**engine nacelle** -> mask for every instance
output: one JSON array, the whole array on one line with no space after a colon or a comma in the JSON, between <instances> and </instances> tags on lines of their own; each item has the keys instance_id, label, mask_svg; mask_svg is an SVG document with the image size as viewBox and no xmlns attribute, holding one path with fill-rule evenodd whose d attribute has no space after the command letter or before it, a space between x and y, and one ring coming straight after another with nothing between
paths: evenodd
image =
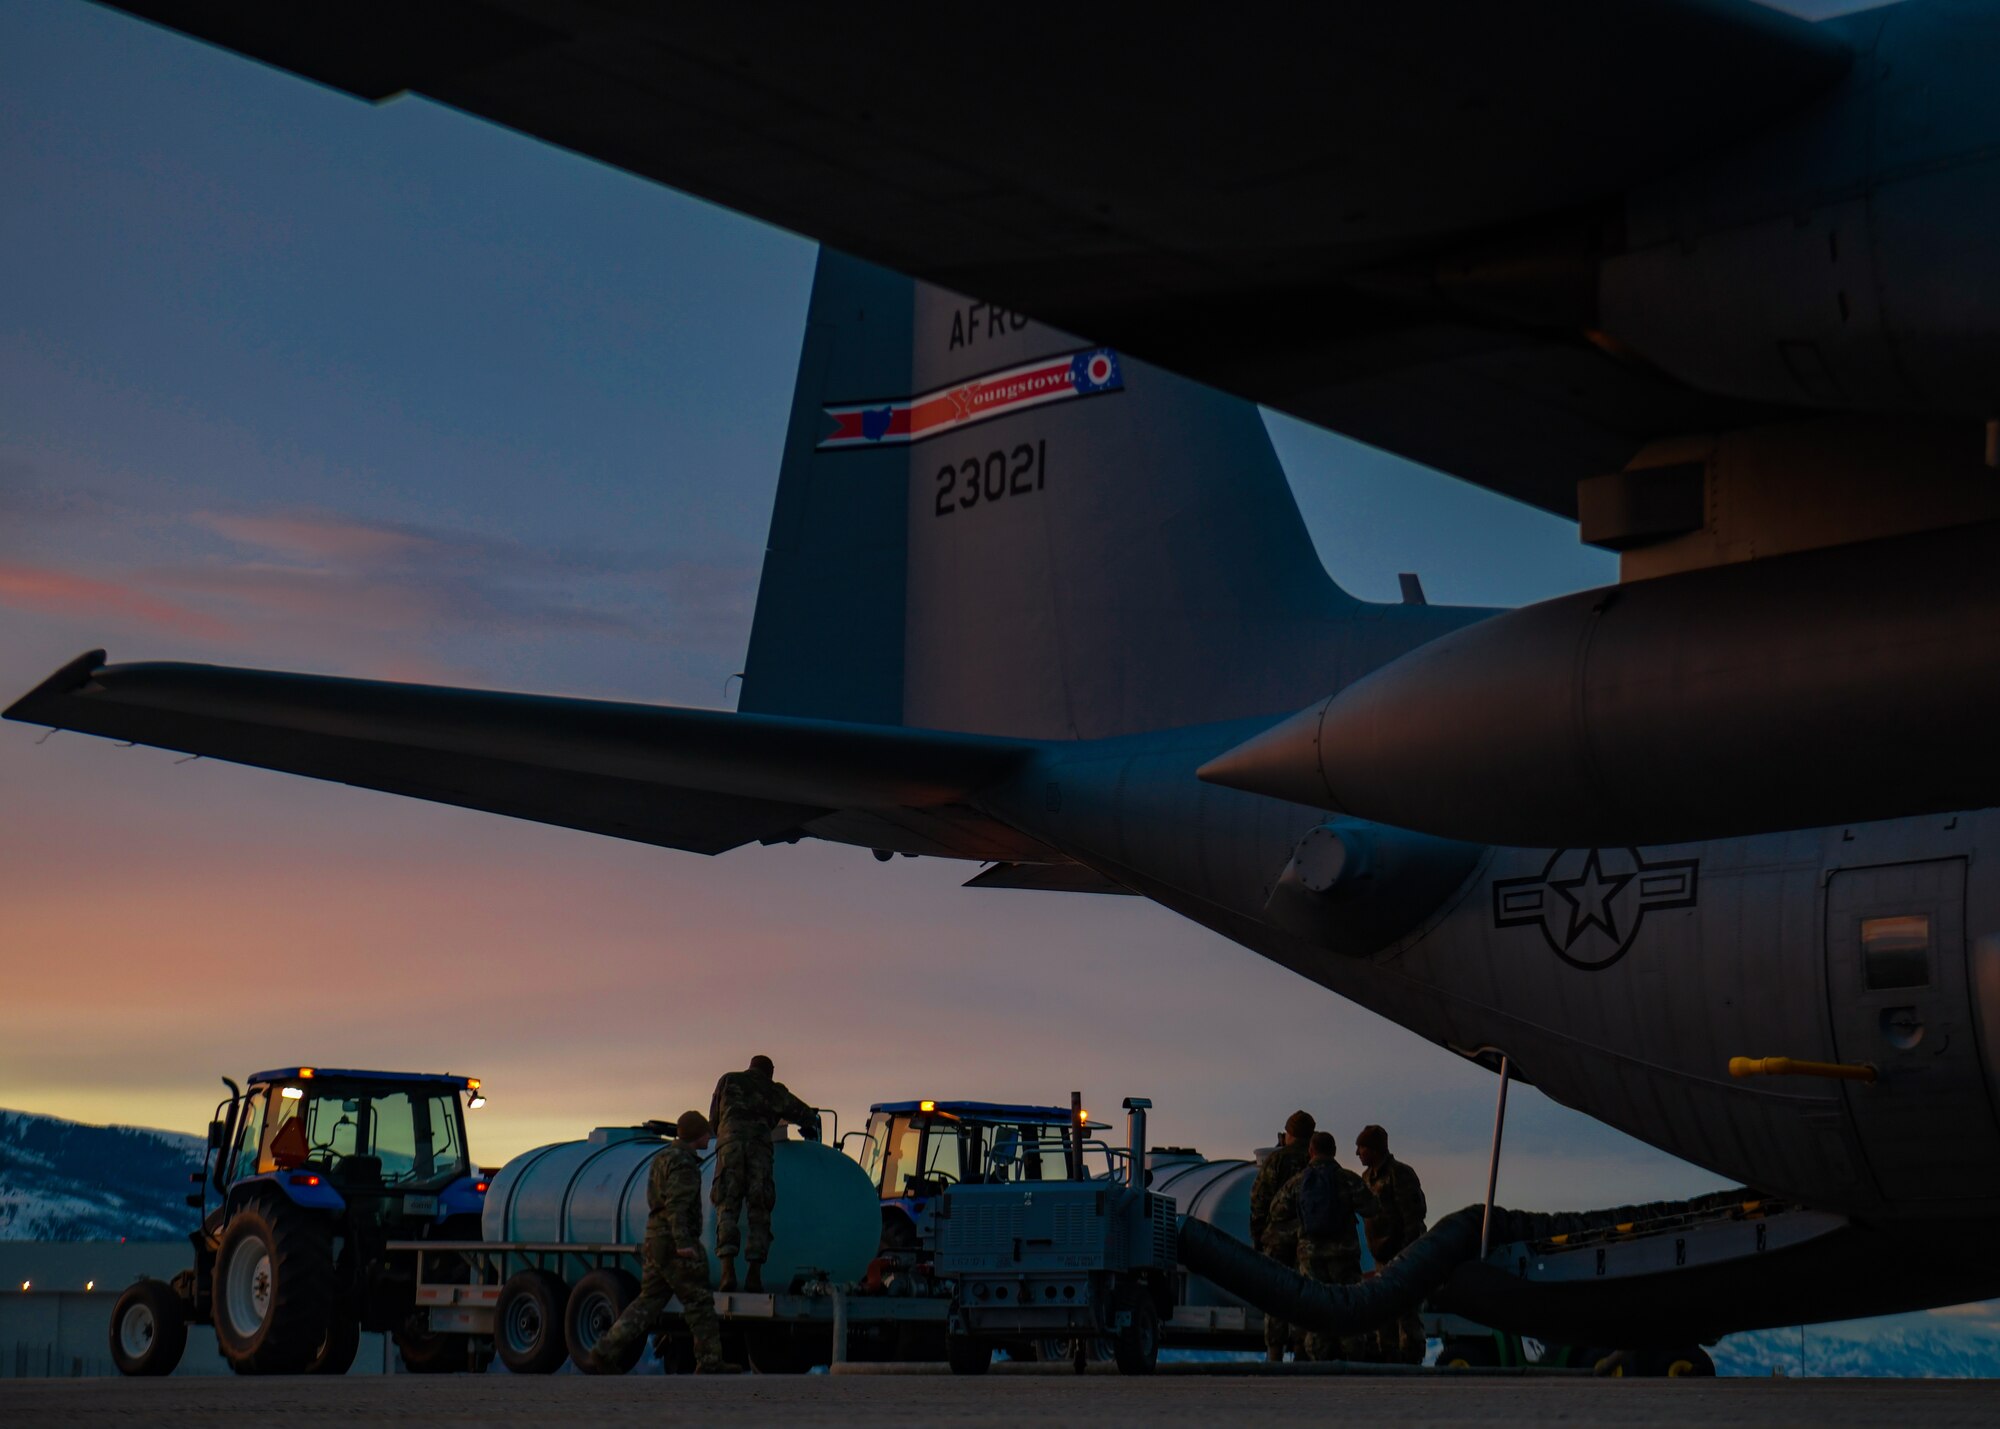
<instances>
[{"instance_id":1,"label":"engine nacelle","mask_svg":"<svg viewBox=\"0 0 2000 1429\"><path fill-rule=\"evenodd\" d=\"M1202 766L1202 779L1454 840L1534 847L1660 844L1981 807L2000 803L2000 747L1990 728L2000 701L2000 523L1987 523L1670 575L1559 598L1497 616L1429 643Z\"/></svg>"}]
</instances>

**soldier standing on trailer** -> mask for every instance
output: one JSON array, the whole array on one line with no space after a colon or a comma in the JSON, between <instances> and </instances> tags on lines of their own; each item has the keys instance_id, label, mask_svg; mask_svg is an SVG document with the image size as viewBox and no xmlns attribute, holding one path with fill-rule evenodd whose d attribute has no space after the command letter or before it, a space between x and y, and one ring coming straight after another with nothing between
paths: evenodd
<instances>
[{"instance_id":1,"label":"soldier standing on trailer","mask_svg":"<svg viewBox=\"0 0 2000 1429\"><path fill-rule=\"evenodd\" d=\"M698 1373L741 1373L741 1368L723 1360L720 1329L708 1283L706 1258L701 1243L700 1152L712 1141L709 1121L699 1111L688 1110L675 1123L675 1138L653 1157L648 1182L649 1212L641 1254L643 1276L640 1292L578 1367L586 1373L614 1373L635 1342L657 1328L670 1298L678 1297L694 1344Z\"/></svg>"},{"instance_id":2,"label":"soldier standing on trailer","mask_svg":"<svg viewBox=\"0 0 2000 1429\"><path fill-rule=\"evenodd\" d=\"M718 1140L711 1199L716 1208L716 1253L722 1267L717 1289L726 1292L737 1290L735 1259L738 1252L741 1212L748 1207L748 1237L739 1244L748 1266L743 1289L754 1292L763 1290L761 1268L769 1254L772 1210L776 1201L771 1142L776 1128L783 1123L797 1124L809 1139L819 1139L819 1115L774 1078L774 1064L768 1056L754 1056L745 1071L725 1073L716 1086L709 1115Z\"/></svg>"},{"instance_id":3,"label":"soldier standing on trailer","mask_svg":"<svg viewBox=\"0 0 2000 1429\"><path fill-rule=\"evenodd\" d=\"M1296 1214L1274 1215L1273 1204L1279 1190L1306 1166L1308 1158L1308 1143L1316 1130L1313 1115L1300 1109L1287 1119L1280 1143L1261 1164L1250 1195L1250 1224L1252 1243L1266 1254L1290 1268L1296 1264L1299 1232ZM1291 1334L1291 1325L1267 1313L1263 1324L1268 1360L1282 1363Z\"/></svg>"}]
</instances>

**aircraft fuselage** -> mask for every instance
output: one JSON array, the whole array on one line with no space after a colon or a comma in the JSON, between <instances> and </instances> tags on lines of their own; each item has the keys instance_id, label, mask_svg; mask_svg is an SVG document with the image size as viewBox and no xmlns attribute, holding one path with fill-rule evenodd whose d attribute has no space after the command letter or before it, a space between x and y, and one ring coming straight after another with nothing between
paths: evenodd
<instances>
[{"instance_id":1,"label":"aircraft fuselage","mask_svg":"<svg viewBox=\"0 0 2000 1429\"><path fill-rule=\"evenodd\" d=\"M1553 1098L1710 1170L1771 1193L1870 1219L1976 1218L2000 1214L2000 1123L1994 1115L2000 1002L2000 880L1977 855L2000 838L2000 812L1978 811L1638 849L1477 848L1330 818L1321 811L1200 783L1193 769L1256 725L1234 723L1053 750L988 802L992 811L1136 890L1445 1047L1511 1065ZM1339 889L1287 896L1286 875L1308 834L1339 829L1373 861L1342 907ZM1807 1077L1732 1079L1731 1056L1778 1056L1875 1066L1874 1084ZM1401 928L1365 950L1343 933L1370 917ZM1329 899L1321 933L1294 905ZM1425 885L1458 872L1447 890Z\"/></svg>"}]
</instances>

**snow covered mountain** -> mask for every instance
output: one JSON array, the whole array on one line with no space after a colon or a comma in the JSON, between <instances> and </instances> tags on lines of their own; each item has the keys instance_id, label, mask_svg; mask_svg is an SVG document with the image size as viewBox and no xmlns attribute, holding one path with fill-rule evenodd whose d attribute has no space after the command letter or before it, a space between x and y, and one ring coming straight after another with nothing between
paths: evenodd
<instances>
[{"instance_id":1,"label":"snow covered mountain","mask_svg":"<svg viewBox=\"0 0 2000 1429\"><path fill-rule=\"evenodd\" d=\"M1882 1376L1916 1378L2000 1377L2000 1323L1995 1320L1996 1301L1985 1304L1818 1326L1755 1331L1726 1337L1712 1352L1719 1374L1761 1376L1777 1373L1787 1376Z\"/></svg>"},{"instance_id":2,"label":"snow covered mountain","mask_svg":"<svg viewBox=\"0 0 2000 1429\"><path fill-rule=\"evenodd\" d=\"M200 1137L142 1128L89 1125L25 1112L0 1110L0 1240L167 1240L183 1238L193 1227L195 1214L185 1204L190 1172L200 1170L204 1145Z\"/></svg>"}]
</instances>

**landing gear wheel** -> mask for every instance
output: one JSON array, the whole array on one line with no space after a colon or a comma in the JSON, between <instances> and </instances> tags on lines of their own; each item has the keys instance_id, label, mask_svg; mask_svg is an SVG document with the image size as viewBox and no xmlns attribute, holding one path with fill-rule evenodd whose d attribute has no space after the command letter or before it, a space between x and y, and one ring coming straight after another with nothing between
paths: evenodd
<instances>
[{"instance_id":1,"label":"landing gear wheel","mask_svg":"<svg viewBox=\"0 0 2000 1429\"><path fill-rule=\"evenodd\" d=\"M570 1292L566 1284L553 1272L527 1268L512 1275L502 1287L495 1308L495 1344L498 1356L511 1372L519 1374L551 1374L561 1367L569 1353L563 1322Z\"/></svg>"},{"instance_id":2,"label":"landing gear wheel","mask_svg":"<svg viewBox=\"0 0 2000 1429\"><path fill-rule=\"evenodd\" d=\"M117 1299L111 1318L109 1338L110 1353L120 1372L128 1376L164 1376L172 1373L184 1353L187 1336L186 1314L182 1299L167 1282L146 1278L133 1284Z\"/></svg>"},{"instance_id":3,"label":"landing gear wheel","mask_svg":"<svg viewBox=\"0 0 2000 1429\"><path fill-rule=\"evenodd\" d=\"M433 1333L427 1329L410 1326L396 1332L393 1338L406 1371L412 1374L447 1374L465 1372L472 1368L473 1348L471 1337L465 1335Z\"/></svg>"},{"instance_id":4,"label":"landing gear wheel","mask_svg":"<svg viewBox=\"0 0 2000 1429\"><path fill-rule=\"evenodd\" d=\"M603 1267L584 1275L570 1292L564 1316L564 1330L569 1356L581 1371L624 1374L630 1371L643 1353L643 1343L635 1342L619 1361L601 1366L593 1352L596 1346L639 1292L639 1282L626 1271Z\"/></svg>"},{"instance_id":5,"label":"landing gear wheel","mask_svg":"<svg viewBox=\"0 0 2000 1429\"><path fill-rule=\"evenodd\" d=\"M1149 1296L1140 1296L1131 1304L1129 1324L1115 1333L1112 1342L1113 1356L1120 1373L1126 1375L1147 1375L1153 1373L1157 1363L1160 1335L1157 1313Z\"/></svg>"},{"instance_id":6,"label":"landing gear wheel","mask_svg":"<svg viewBox=\"0 0 2000 1429\"><path fill-rule=\"evenodd\" d=\"M217 1250L214 1289L214 1321L219 1346L235 1371L244 1374L301 1373L325 1345L335 1305L333 1257L326 1221L274 1197L264 1196L247 1201L230 1217Z\"/></svg>"},{"instance_id":7,"label":"landing gear wheel","mask_svg":"<svg viewBox=\"0 0 2000 1429\"><path fill-rule=\"evenodd\" d=\"M991 1366L992 1346L989 1342L976 1340L968 1336L949 1335L946 1340L946 1358L953 1373L961 1375L984 1375Z\"/></svg>"},{"instance_id":8,"label":"landing gear wheel","mask_svg":"<svg viewBox=\"0 0 2000 1429\"><path fill-rule=\"evenodd\" d=\"M351 1367L359 1350L360 1330L358 1321L338 1312L329 1326L321 1346L304 1371L309 1374L330 1375L345 1375Z\"/></svg>"},{"instance_id":9,"label":"landing gear wheel","mask_svg":"<svg viewBox=\"0 0 2000 1429\"><path fill-rule=\"evenodd\" d=\"M1500 1362L1498 1349L1491 1336L1464 1336L1450 1338L1444 1341L1437 1362L1440 1367L1452 1368L1496 1367Z\"/></svg>"}]
</instances>

